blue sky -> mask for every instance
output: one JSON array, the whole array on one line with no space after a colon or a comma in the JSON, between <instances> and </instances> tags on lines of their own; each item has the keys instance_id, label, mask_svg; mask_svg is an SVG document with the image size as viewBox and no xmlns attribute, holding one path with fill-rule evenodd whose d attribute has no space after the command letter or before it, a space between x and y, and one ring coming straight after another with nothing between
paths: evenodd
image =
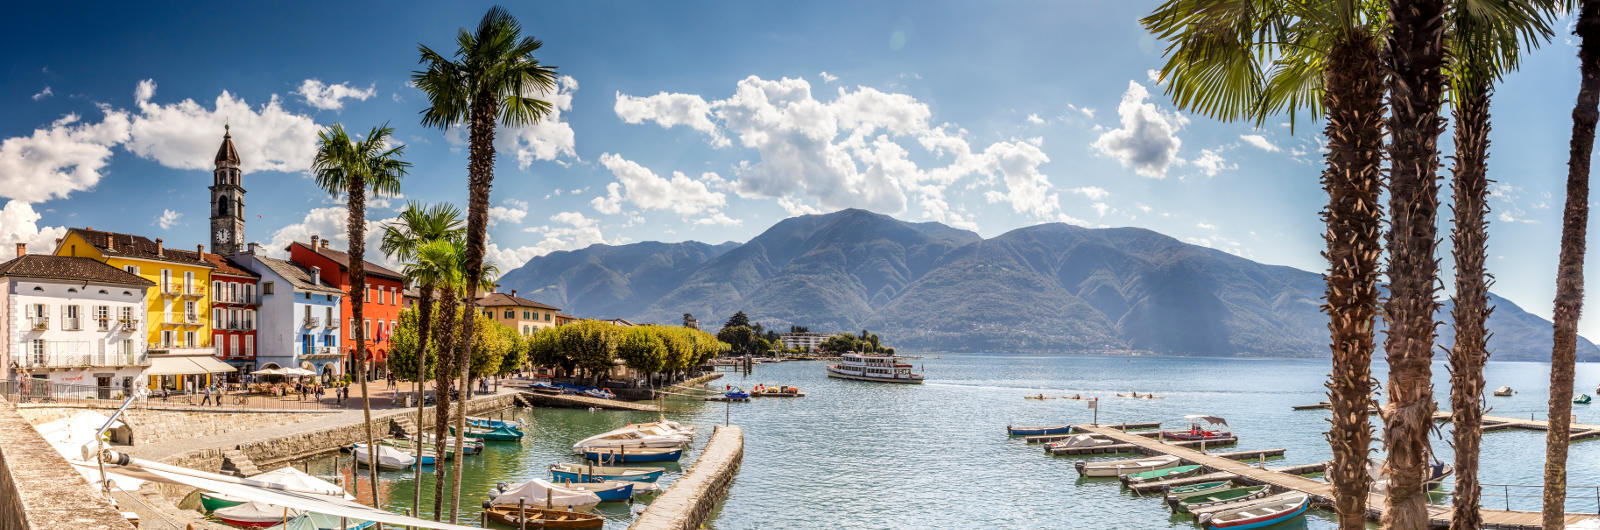
<instances>
[{"instance_id":1,"label":"blue sky","mask_svg":"<svg viewBox=\"0 0 1600 530\"><path fill-rule=\"evenodd\" d=\"M1177 112L1148 72L1161 66L1160 46L1135 23L1154 2L1035 2L699 3L690 8L660 3L545 2L510 6L528 33L545 41L539 57L566 77L554 95L560 114L535 127L500 130L491 256L507 269L548 251L649 240L743 241L790 215L861 206L908 220L938 220L989 236L1043 222L1143 227L1268 263L1320 270L1319 124L1302 121L1295 134L1278 122L1256 129ZM227 120L246 164L247 239L275 247L316 234L342 238L344 214L338 200L316 190L306 172L317 128L337 122L359 132L388 121L416 167L404 183L404 199L465 203L462 134L421 127L423 96L407 84L421 43L449 51L457 28L473 25L490 3L324 3L310 11L276 4L104 5L94 9L37 3L15 6L0 24L0 45L13 51L0 60L0 255L10 256L12 241L46 247L65 227L86 226L145 234L184 246L207 242L209 166ZM1550 312L1571 106L1577 86L1575 50L1564 33L1529 56L1522 70L1503 81L1495 97L1491 175L1497 182L1490 244L1496 291L1541 316ZM368 215L375 223L393 215L402 199L376 202ZM1586 318L1586 335L1600 331Z\"/></svg>"}]
</instances>

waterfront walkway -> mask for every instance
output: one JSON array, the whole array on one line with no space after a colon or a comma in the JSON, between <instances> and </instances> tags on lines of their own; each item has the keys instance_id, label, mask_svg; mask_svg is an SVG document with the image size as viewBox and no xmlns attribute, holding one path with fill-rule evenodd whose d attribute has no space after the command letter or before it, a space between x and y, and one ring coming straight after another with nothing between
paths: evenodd
<instances>
[{"instance_id":1,"label":"waterfront walkway","mask_svg":"<svg viewBox=\"0 0 1600 530\"><path fill-rule=\"evenodd\" d=\"M1170 444L1139 434L1102 426L1075 426L1085 432L1101 435L1125 444L1135 445L1149 455L1163 454L1176 456L1185 461L1203 466L1215 472L1228 473L1247 481L1305 493L1312 497L1313 503L1324 506L1332 506L1332 486L1325 482L1255 466L1216 455ZM1494 528L1540 528L1541 514L1537 512L1482 510L1485 527ZM1451 515L1449 506L1429 506L1430 525L1448 527ZM1369 517L1380 518L1386 504L1383 494L1373 493L1368 500ZM1595 514L1566 514L1566 524L1570 525L1596 518Z\"/></svg>"},{"instance_id":2,"label":"waterfront walkway","mask_svg":"<svg viewBox=\"0 0 1600 530\"><path fill-rule=\"evenodd\" d=\"M701 528L724 498L731 482L743 460L743 436L740 426L717 426L705 449L687 473L673 482L666 492L651 502L630 527L630 530L688 530Z\"/></svg>"}]
</instances>

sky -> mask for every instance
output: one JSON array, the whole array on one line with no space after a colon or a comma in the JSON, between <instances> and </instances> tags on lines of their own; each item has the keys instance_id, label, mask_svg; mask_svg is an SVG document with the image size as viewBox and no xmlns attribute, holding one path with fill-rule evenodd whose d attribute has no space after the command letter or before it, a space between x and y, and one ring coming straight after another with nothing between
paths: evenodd
<instances>
[{"instance_id":1,"label":"sky","mask_svg":"<svg viewBox=\"0 0 1600 530\"><path fill-rule=\"evenodd\" d=\"M520 3L507 7L544 46L535 55L561 75L557 88L543 95L556 110L536 125L499 129L489 257L504 271L551 251L652 240L746 241L784 217L858 207L913 221L938 221L989 237L1039 223L1062 222L1091 227L1141 227L1266 263L1322 271L1321 123L1308 116L1263 124L1224 123L1175 109L1156 78L1164 48L1136 23L1156 2L703 2L691 4L592 1ZM450 54L458 29L473 26L492 4L474 2L148 5L111 2L94 8L37 1L11 7L0 27L0 122L0 258L10 258L16 241L45 250L71 226L139 233L184 247L208 242L211 162L228 123L243 161L247 239L280 254L289 242L317 235L346 243L344 200L317 189L308 170L319 130L336 122L358 134L388 123L412 167L399 197L376 197L368 207L369 226L378 227L408 201L466 203L464 131L427 128L418 120L427 98L408 83L422 44ZM1492 105L1490 267L1498 293L1541 317L1551 313L1571 115L1578 79L1569 19L1499 85ZM1441 257L1448 268L1448 207L1441 209ZM1584 319L1583 334L1600 338L1600 320Z\"/></svg>"}]
</instances>

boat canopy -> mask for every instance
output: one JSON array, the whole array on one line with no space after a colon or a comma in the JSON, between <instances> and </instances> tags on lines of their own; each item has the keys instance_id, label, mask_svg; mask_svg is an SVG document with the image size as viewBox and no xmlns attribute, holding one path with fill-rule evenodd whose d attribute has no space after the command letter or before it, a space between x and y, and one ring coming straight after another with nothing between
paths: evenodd
<instances>
[{"instance_id":1,"label":"boat canopy","mask_svg":"<svg viewBox=\"0 0 1600 530\"><path fill-rule=\"evenodd\" d=\"M1216 416L1192 414L1184 416L1185 419L1191 422L1205 421L1212 424L1223 425L1228 425L1224 418Z\"/></svg>"}]
</instances>

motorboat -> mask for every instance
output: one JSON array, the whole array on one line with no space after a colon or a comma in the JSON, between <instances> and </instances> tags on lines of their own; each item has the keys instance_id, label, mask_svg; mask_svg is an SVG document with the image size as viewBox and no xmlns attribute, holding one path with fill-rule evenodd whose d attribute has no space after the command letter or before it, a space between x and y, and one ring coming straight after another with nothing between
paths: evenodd
<instances>
[{"instance_id":1,"label":"motorboat","mask_svg":"<svg viewBox=\"0 0 1600 530\"><path fill-rule=\"evenodd\" d=\"M1512 396L1515 392L1515 390L1508 386L1501 386L1493 391L1493 396L1503 397L1507 397ZM1600 388L1597 388L1597 392L1600 392Z\"/></svg>"},{"instance_id":2,"label":"motorboat","mask_svg":"<svg viewBox=\"0 0 1600 530\"><path fill-rule=\"evenodd\" d=\"M633 497L636 483L629 481L606 480L597 482L567 482L557 483L560 487L576 491L583 491L595 494L603 502L627 501Z\"/></svg>"},{"instance_id":3,"label":"motorboat","mask_svg":"<svg viewBox=\"0 0 1600 530\"><path fill-rule=\"evenodd\" d=\"M325 514L310 512L286 521L281 524L268 527L268 530L360 530L372 527L376 524L372 521L353 520Z\"/></svg>"},{"instance_id":4,"label":"motorboat","mask_svg":"<svg viewBox=\"0 0 1600 530\"><path fill-rule=\"evenodd\" d=\"M661 468L640 468L613 466L601 466L589 464L580 464L562 463L550 465L550 469L554 480L558 482L592 482L604 480L616 480L642 482L655 482L663 475L665 470Z\"/></svg>"},{"instance_id":5,"label":"motorboat","mask_svg":"<svg viewBox=\"0 0 1600 530\"><path fill-rule=\"evenodd\" d=\"M602 399L615 399L616 395L608 389L592 388L582 390L582 394L586 396Z\"/></svg>"},{"instance_id":6,"label":"motorboat","mask_svg":"<svg viewBox=\"0 0 1600 530\"><path fill-rule=\"evenodd\" d=\"M1239 507L1231 507L1220 511L1201 514L1197 521L1207 530L1261 528L1289 521L1303 515L1309 506L1309 495L1297 493L1267 500L1263 502Z\"/></svg>"},{"instance_id":7,"label":"motorboat","mask_svg":"<svg viewBox=\"0 0 1600 530\"><path fill-rule=\"evenodd\" d=\"M376 467L380 470L390 471L407 469L416 464L417 459L413 456L393 447L379 444L375 449L377 462ZM368 450L367 443L358 443L351 446L351 450L357 463L364 466L370 466L371 455Z\"/></svg>"},{"instance_id":8,"label":"motorboat","mask_svg":"<svg viewBox=\"0 0 1600 530\"><path fill-rule=\"evenodd\" d=\"M479 439L486 441L520 441L525 434L521 431L513 428L505 427L490 429L478 428L469 426L465 431L466 436ZM450 431L453 435L455 432L455 427L451 426Z\"/></svg>"},{"instance_id":9,"label":"motorboat","mask_svg":"<svg viewBox=\"0 0 1600 530\"><path fill-rule=\"evenodd\" d=\"M1368 469L1369 476L1373 478L1369 488L1373 493L1383 493L1387 491L1390 480L1383 460L1374 458L1369 460ZM1450 476L1453 472L1453 466L1443 463L1432 463L1427 466L1427 475L1423 482L1431 489L1440 486L1446 477Z\"/></svg>"},{"instance_id":10,"label":"motorboat","mask_svg":"<svg viewBox=\"0 0 1600 530\"><path fill-rule=\"evenodd\" d=\"M1269 494L1267 486L1263 485L1245 487L1227 488L1216 491L1169 500L1169 505L1175 513L1190 513L1194 510L1226 504L1253 500L1263 498Z\"/></svg>"},{"instance_id":11,"label":"motorboat","mask_svg":"<svg viewBox=\"0 0 1600 530\"><path fill-rule=\"evenodd\" d=\"M561 509L570 511L592 507L601 502L600 496L592 492L568 488L563 485L540 479L533 479L520 484L499 484L491 493L487 506L519 506L551 509Z\"/></svg>"},{"instance_id":12,"label":"motorboat","mask_svg":"<svg viewBox=\"0 0 1600 530\"><path fill-rule=\"evenodd\" d=\"M1071 434L1073 426L1068 424L1048 426L1007 426L1007 431L1009 436Z\"/></svg>"},{"instance_id":13,"label":"motorboat","mask_svg":"<svg viewBox=\"0 0 1600 530\"><path fill-rule=\"evenodd\" d=\"M280 524L284 522L304 515L306 511L272 505L255 501L250 501L238 505L221 508L213 512L213 516L227 524L243 527L265 528Z\"/></svg>"},{"instance_id":14,"label":"motorboat","mask_svg":"<svg viewBox=\"0 0 1600 530\"><path fill-rule=\"evenodd\" d=\"M514 527L523 528L568 529L598 529L603 528L605 520L602 516L596 514L528 507L520 508L513 506L490 506L483 511L490 520Z\"/></svg>"},{"instance_id":15,"label":"motorboat","mask_svg":"<svg viewBox=\"0 0 1600 530\"><path fill-rule=\"evenodd\" d=\"M1234 438L1233 434L1225 429L1227 423L1224 418L1217 416L1191 414L1183 417L1188 423L1188 428L1183 430L1169 430L1161 431L1161 438L1182 441L1217 440Z\"/></svg>"},{"instance_id":16,"label":"motorboat","mask_svg":"<svg viewBox=\"0 0 1600 530\"><path fill-rule=\"evenodd\" d=\"M1592 397L1588 394L1581 394L1573 399L1572 402L1575 404L1581 404L1586 405L1591 403Z\"/></svg>"},{"instance_id":17,"label":"motorboat","mask_svg":"<svg viewBox=\"0 0 1600 530\"><path fill-rule=\"evenodd\" d=\"M615 463L672 462L676 462L682 457L683 449L631 449L623 447L600 449L588 450L583 453L586 459L606 464Z\"/></svg>"},{"instance_id":18,"label":"motorboat","mask_svg":"<svg viewBox=\"0 0 1600 530\"><path fill-rule=\"evenodd\" d=\"M692 435L686 435L655 425L646 426L640 425L630 425L590 437L573 444L574 453L581 453L589 450L611 448L678 448L692 441Z\"/></svg>"},{"instance_id":19,"label":"motorboat","mask_svg":"<svg viewBox=\"0 0 1600 530\"><path fill-rule=\"evenodd\" d=\"M408 454L414 454L417 446L417 442L406 440L384 440L379 443L398 449ZM435 464L438 453L438 445L423 443L422 446L422 458L420 462L423 465L431 465ZM454 450L447 448L443 453L443 458L447 460L454 457ZM446 447L453 447L452 445Z\"/></svg>"},{"instance_id":20,"label":"motorboat","mask_svg":"<svg viewBox=\"0 0 1600 530\"><path fill-rule=\"evenodd\" d=\"M1125 460L1090 462L1079 461L1074 464L1081 477L1114 477L1129 474L1168 468L1177 466L1181 460L1171 454L1151 457Z\"/></svg>"},{"instance_id":21,"label":"motorboat","mask_svg":"<svg viewBox=\"0 0 1600 530\"><path fill-rule=\"evenodd\" d=\"M842 356L840 364L828 365L826 369L828 377L863 381L914 384L923 384L924 375L912 372L913 365L901 362L903 358L892 355L878 355L855 353L847 353Z\"/></svg>"},{"instance_id":22,"label":"motorboat","mask_svg":"<svg viewBox=\"0 0 1600 530\"><path fill-rule=\"evenodd\" d=\"M548 382L536 382L530 385L529 384L529 389L537 393L550 394L560 394L564 391L562 387Z\"/></svg>"},{"instance_id":23,"label":"motorboat","mask_svg":"<svg viewBox=\"0 0 1600 530\"><path fill-rule=\"evenodd\" d=\"M1047 443L1046 448L1047 450L1096 447L1116 444L1114 440L1099 435L1089 434L1078 434L1065 439Z\"/></svg>"}]
</instances>

